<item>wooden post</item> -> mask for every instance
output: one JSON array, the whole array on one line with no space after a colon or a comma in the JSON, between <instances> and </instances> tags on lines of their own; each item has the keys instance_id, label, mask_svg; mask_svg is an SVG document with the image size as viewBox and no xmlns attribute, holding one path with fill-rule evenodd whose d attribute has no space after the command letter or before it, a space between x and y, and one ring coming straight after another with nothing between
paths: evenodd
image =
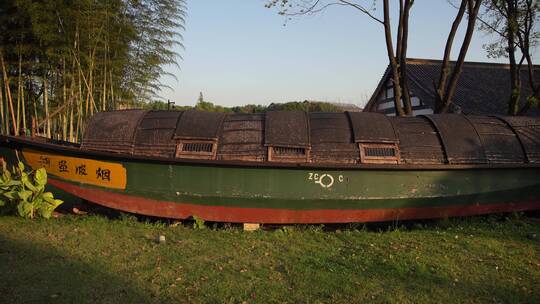
<instances>
[{"instance_id":1,"label":"wooden post","mask_svg":"<svg viewBox=\"0 0 540 304\"><path fill-rule=\"evenodd\" d=\"M173 105L176 103L174 102L170 102L170 100L167 100L167 110L170 110L171 109L171 105Z\"/></svg>"},{"instance_id":2,"label":"wooden post","mask_svg":"<svg viewBox=\"0 0 540 304\"><path fill-rule=\"evenodd\" d=\"M260 228L260 224L252 223L243 223L243 229L244 231L248 231L250 232L258 230Z\"/></svg>"}]
</instances>

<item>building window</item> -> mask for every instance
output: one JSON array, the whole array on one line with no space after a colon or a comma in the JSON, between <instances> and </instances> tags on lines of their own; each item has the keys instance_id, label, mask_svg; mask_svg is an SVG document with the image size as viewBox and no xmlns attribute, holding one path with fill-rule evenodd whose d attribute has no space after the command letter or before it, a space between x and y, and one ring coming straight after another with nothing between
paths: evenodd
<instances>
[{"instance_id":1,"label":"building window","mask_svg":"<svg viewBox=\"0 0 540 304\"><path fill-rule=\"evenodd\" d=\"M394 101L388 101L386 102L380 103L378 106L378 110L380 110L393 109L395 105L394 106Z\"/></svg>"},{"instance_id":2,"label":"building window","mask_svg":"<svg viewBox=\"0 0 540 304\"><path fill-rule=\"evenodd\" d=\"M414 110L413 113L414 116L421 115L427 115L432 114L434 113L433 109L429 108L425 108L425 109Z\"/></svg>"},{"instance_id":3,"label":"building window","mask_svg":"<svg viewBox=\"0 0 540 304\"><path fill-rule=\"evenodd\" d=\"M394 94L393 87L389 87L388 89L387 87L386 94L386 98L393 98L394 96Z\"/></svg>"}]
</instances>

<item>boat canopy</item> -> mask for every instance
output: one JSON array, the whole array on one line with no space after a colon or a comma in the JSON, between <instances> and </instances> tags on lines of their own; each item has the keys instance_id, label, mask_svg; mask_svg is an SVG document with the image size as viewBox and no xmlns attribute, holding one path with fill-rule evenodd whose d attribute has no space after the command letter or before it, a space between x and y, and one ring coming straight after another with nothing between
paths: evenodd
<instances>
[{"instance_id":1,"label":"boat canopy","mask_svg":"<svg viewBox=\"0 0 540 304\"><path fill-rule=\"evenodd\" d=\"M411 117L390 117L376 113L353 112L331 113L309 113L298 111L277 111L255 114L216 113L191 110L186 111L138 110L99 112L88 122L80 149L153 157L248 161L260 162L329 163L353 164L359 163L394 164L499 164L540 163L540 117L469 116L454 114L440 114Z\"/></svg>"}]
</instances>

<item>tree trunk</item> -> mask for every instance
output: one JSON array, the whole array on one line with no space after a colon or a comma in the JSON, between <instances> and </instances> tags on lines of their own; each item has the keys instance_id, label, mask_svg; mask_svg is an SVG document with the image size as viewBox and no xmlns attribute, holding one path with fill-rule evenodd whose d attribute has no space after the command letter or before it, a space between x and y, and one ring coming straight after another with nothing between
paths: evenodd
<instances>
[{"instance_id":1,"label":"tree trunk","mask_svg":"<svg viewBox=\"0 0 540 304\"><path fill-rule=\"evenodd\" d=\"M403 100L406 115L413 115L411 100L408 86L407 69L407 65L406 58L407 60L408 36L408 27L409 17L411 6L411 0L405 0L404 10L403 14L402 23L402 32L401 45L399 57L399 67L401 84Z\"/></svg>"},{"instance_id":2,"label":"tree trunk","mask_svg":"<svg viewBox=\"0 0 540 304\"><path fill-rule=\"evenodd\" d=\"M508 107L508 115L515 115L519 112L521 92L520 69L521 63L519 68L515 57L516 45L516 30L517 20L515 4L513 0L506 0L507 23L507 40L508 54L510 67L511 90Z\"/></svg>"},{"instance_id":3,"label":"tree trunk","mask_svg":"<svg viewBox=\"0 0 540 304\"><path fill-rule=\"evenodd\" d=\"M456 90L458 81L460 76L467 52L475 29L475 25L477 17L481 3L481 0L468 0L467 7L468 7L469 15L467 27L463 43L462 44L458 58L458 59L454 67L448 84L446 87L443 100L442 107L438 113L443 113L447 112L451 103Z\"/></svg>"},{"instance_id":4,"label":"tree trunk","mask_svg":"<svg viewBox=\"0 0 540 304\"><path fill-rule=\"evenodd\" d=\"M389 6L388 0L384 0L383 4L384 10L384 25L385 37L389 62L391 69L393 86L394 96L394 103L396 111L396 115L401 116L405 116L401 101L401 88L399 76L398 63L394 54L393 47L391 29L390 23Z\"/></svg>"},{"instance_id":5,"label":"tree trunk","mask_svg":"<svg viewBox=\"0 0 540 304\"><path fill-rule=\"evenodd\" d=\"M447 40L445 48L443 60L440 73L438 85L436 87L437 96L436 97L435 112L439 114L444 106L444 94L448 76L451 70L450 65L450 56L453 44L454 39L460 24L465 12L467 5L467 0L462 0L457 14L454 20L450 31Z\"/></svg>"},{"instance_id":6,"label":"tree trunk","mask_svg":"<svg viewBox=\"0 0 540 304\"><path fill-rule=\"evenodd\" d=\"M517 36L519 40L521 53L523 54L527 62L528 76L529 80L529 84L532 94L528 96L527 101L524 106L519 112L520 115L526 113L532 105L538 105L540 101L540 84L537 83L535 77L535 70L530 52L530 38L535 34L530 34L534 27L534 16L536 16L534 11L535 7L532 0L531 2L530 0L526 2L527 8L527 14L525 20L525 29L522 37L520 31L517 32Z\"/></svg>"},{"instance_id":7,"label":"tree trunk","mask_svg":"<svg viewBox=\"0 0 540 304\"><path fill-rule=\"evenodd\" d=\"M536 84L535 76L534 71L535 73L534 66L531 57L527 50L525 53L525 57L527 61L527 65L529 78L529 84L532 91L532 95L528 96L527 101L523 107L519 110L518 115L525 115L530 108L534 105L538 105L540 101L540 84Z\"/></svg>"},{"instance_id":8,"label":"tree trunk","mask_svg":"<svg viewBox=\"0 0 540 304\"><path fill-rule=\"evenodd\" d=\"M527 62L529 79L529 83L532 91L533 91L533 95L536 99L540 99L540 84L537 84L535 78L535 69L530 54L526 51L525 56Z\"/></svg>"}]
</instances>

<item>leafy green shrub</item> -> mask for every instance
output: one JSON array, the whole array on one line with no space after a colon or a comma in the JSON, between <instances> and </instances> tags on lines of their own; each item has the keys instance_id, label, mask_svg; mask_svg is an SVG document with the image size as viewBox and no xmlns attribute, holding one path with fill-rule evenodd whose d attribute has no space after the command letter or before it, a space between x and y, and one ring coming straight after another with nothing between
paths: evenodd
<instances>
[{"instance_id":1,"label":"leafy green shrub","mask_svg":"<svg viewBox=\"0 0 540 304\"><path fill-rule=\"evenodd\" d=\"M193 224L193 228L196 229L204 229L206 228L205 221L203 219L196 216L193 216L194 223Z\"/></svg>"},{"instance_id":2,"label":"leafy green shrub","mask_svg":"<svg viewBox=\"0 0 540 304\"><path fill-rule=\"evenodd\" d=\"M19 162L17 167L13 168L11 173L4 164L2 170L2 174L0 178L0 206L4 206L16 212L20 216L26 218L33 218L37 217L50 218L53 212L63 201L54 198L52 192L45 192L45 186L47 183L47 174L45 169L41 168L35 171L25 172L25 167L23 163Z\"/></svg>"}]
</instances>

